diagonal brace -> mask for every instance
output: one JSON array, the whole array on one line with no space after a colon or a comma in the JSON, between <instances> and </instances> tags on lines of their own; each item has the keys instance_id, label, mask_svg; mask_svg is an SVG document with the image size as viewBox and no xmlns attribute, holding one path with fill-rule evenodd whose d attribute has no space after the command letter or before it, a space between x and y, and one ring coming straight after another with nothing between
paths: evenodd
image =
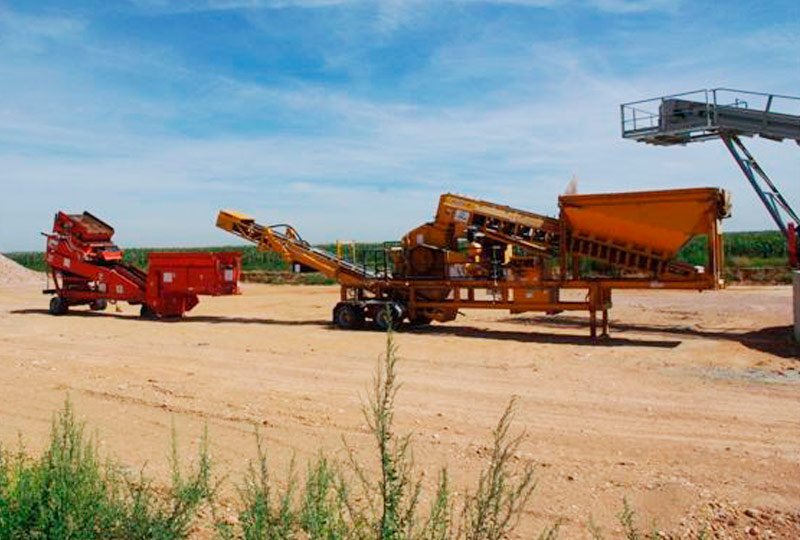
<instances>
[{"instance_id":1,"label":"diagonal brace","mask_svg":"<svg viewBox=\"0 0 800 540\"><path fill-rule=\"evenodd\" d=\"M800 219L796 213L763 169L759 165L738 136L734 134L724 133L720 135L722 140L776 224L784 236L788 235L787 225L783 217L782 212L790 218L795 224L800 223ZM764 189L762 182L768 189Z\"/></svg>"}]
</instances>

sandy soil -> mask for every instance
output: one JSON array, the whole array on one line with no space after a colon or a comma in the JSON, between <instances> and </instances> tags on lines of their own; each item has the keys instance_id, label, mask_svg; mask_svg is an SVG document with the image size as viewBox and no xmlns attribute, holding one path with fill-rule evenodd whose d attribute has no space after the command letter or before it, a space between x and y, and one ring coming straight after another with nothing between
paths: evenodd
<instances>
[{"instance_id":1,"label":"sandy soil","mask_svg":"<svg viewBox=\"0 0 800 540\"><path fill-rule=\"evenodd\" d=\"M397 416L400 431L413 433L417 465L432 480L441 464L450 466L456 487L472 481L485 462L491 429L512 394L520 397L516 427L528 433L519 458L535 460L540 483L521 532L524 537L561 517L563 537L585 538L590 515L613 538L623 496L639 510L644 524L679 533L707 521L730 536L800 537L800 350L790 342L791 290L785 287L741 287L713 293L675 292L617 292L611 314L613 339L599 346L589 341L584 316L545 317L474 311L454 322L398 335L402 381ZM359 409L386 339L379 333L338 331L327 324L338 288L246 285L242 297L207 298L181 322L140 321L133 306L98 314L76 309L71 316L55 317L46 314L47 299L33 286L0 288L0 443L15 446L19 432L33 451L44 445L51 417L69 394L79 413L98 434L102 451L136 468L146 461L149 474L165 479L171 424L175 424L183 449L196 448L204 425L208 426L217 472L236 479L254 453L253 425L260 425L277 471L295 454L301 464L321 449L341 457L343 437L363 453L372 445Z\"/></svg>"}]
</instances>

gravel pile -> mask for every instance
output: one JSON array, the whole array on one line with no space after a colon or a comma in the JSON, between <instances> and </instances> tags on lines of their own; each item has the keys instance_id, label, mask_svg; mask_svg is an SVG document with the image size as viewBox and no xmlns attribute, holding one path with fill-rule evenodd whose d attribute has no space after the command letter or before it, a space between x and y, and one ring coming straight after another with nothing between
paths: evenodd
<instances>
[{"instance_id":1,"label":"gravel pile","mask_svg":"<svg viewBox=\"0 0 800 540\"><path fill-rule=\"evenodd\" d=\"M24 267L0 254L0 286L23 284L43 283L45 278L43 273L37 272Z\"/></svg>"}]
</instances>

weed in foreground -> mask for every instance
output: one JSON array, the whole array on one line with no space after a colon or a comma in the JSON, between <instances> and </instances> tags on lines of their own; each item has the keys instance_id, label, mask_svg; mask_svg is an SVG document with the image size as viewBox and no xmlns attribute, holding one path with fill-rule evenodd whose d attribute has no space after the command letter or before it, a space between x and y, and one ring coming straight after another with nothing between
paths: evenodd
<instances>
[{"instance_id":1,"label":"weed in foreground","mask_svg":"<svg viewBox=\"0 0 800 540\"><path fill-rule=\"evenodd\" d=\"M71 403L67 400L63 409L53 420L48 448L38 460L28 458L22 448L15 455L0 448L0 539L43 538L177 539L187 537L200 507L210 496L209 480L210 464L204 438L196 468L187 474L182 473L174 441L172 456L172 486L166 493L158 491L141 475L136 480L123 473L120 467L110 462L101 462L93 438L85 436L84 425L75 419Z\"/></svg>"},{"instance_id":2,"label":"weed in foreground","mask_svg":"<svg viewBox=\"0 0 800 540\"><path fill-rule=\"evenodd\" d=\"M303 538L326 540L350 539L407 540L498 540L506 537L519 523L535 488L532 464L526 464L519 470L512 464L522 441L522 435L511 435L511 426L517 401L512 399L494 430L492 450L487 466L480 475L476 487L463 498L452 493L447 468L442 469L429 497L424 483L414 468L411 436L398 434L395 429L395 402L400 386L397 373L397 350L391 330L387 335L386 351L379 361L370 394L363 407L363 412L375 445L377 461L372 469L357 458L354 450L345 443L348 459L344 467L321 455L308 467L303 488L297 494L293 477L288 480L289 487L276 497L270 497L274 480L268 477L266 457L258 443L258 470L263 472L253 481L253 468L239 491L240 510L236 523L218 526L223 537L248 539ZM542 539L551 540L557 538L557 524L540 535ZM423 499L431 501L427 508L421 508Z\"/></svg>"},{"instance_id":3,"label":"weed in foreground","mask_svg":"<svg viewBox=\"0 0 800 540\"><path fill-rule=\"evenodd\" d=\"M626 498L623 498L623 508L617 516L618 522L622 529L622 537L628 540L659 540L666 537L662 533L657 530L654 522L650 532L646 532L641 529L637 522L635 511ZM587 525L588 530L593 540L604 540L605 537L601 529L590 516ZM708 536L707 532L704 527L693 536L697 540L707 540Z\"/></svg>"},{"instance_id":4,"label":"weed in foreground","mask_svg":"<svg viewBox=\"0 0 800 540\"><path fill-rule=\"evenodd\" d=\"M343 466L321 455L307 466L304 482L298 482L291 466L283 486L272 476L261 436L256 435L257 455L238 489L237 518L226 522L215 518L214 529L219 538L265 539L364 540L498 540L507 536L518 523L534 490L533 470L529 464L517 470L512 463L522 438L509 434L516 400L512 400L494 430L491 456L473 491L461 498L452 493L447 469L443 467L434 486L426 486L414 469L411 437L398 435L395 429L395 400L400 386L397 379L397 351L391 331L374 379L373 388L363 410L375 444L377 464L367 468L347 446L349 461ZM68 399L63 410L54 417L48 449L37 459L28 457L22 448L15 454L0 449L0 540L30 538L107 539L177 539L190 537L200 522L199 511L214 500L217 486L212 486L207 438L204 434L195 466L185 472L181 466L174 430L170 460L172 471L171 486L159 490L142 472L134 477L112 462L100 460L93 438L86 436L83 423L77 421ZM548 540L555 538L557 526L541 535ZM429 499L426 509L420 502Z\"/></svg>"}]
</instances>

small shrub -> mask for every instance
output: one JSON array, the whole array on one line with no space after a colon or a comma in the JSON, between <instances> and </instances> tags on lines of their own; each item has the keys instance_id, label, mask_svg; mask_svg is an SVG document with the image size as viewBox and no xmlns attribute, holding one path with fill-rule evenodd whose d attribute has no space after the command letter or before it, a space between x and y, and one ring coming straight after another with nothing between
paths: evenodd
<instances>
[{"instance_id":1,"label":"small shrub","mask_svg":"<svg viewBox=\"0 0 800 540\"><path fill-rule=\"evenodd\" d=\"M53 420L49 446L39 459L28 458L22 449L14 455L0 449L0 539L31 538L122 539L174 539L186 537L200 507L210 496L209 480L210 464L205 443L201 446L199 464L187 477L182 473L173 444L173 480L171 489L165 494L158 492L141 474L135 481L122 473L120 467L110 462L101 462L94 441L84 434L84 425L75 419L71 403L67 401L63 409Z\"/></svg>"},{"instance_id":2,"label":"small shrub","mask_svg":"<svg viewBox=\"0 0 800 540\"><path fill-rule=\"evenodd\" d=\"M346 472L322 455L307 467L306 480L299 493L295 493L293 475L289 479L289 487L274 501L272 481L267 472L266 456L257 437L258 467L250 469L239 495L240 510L238 524L217 524L223 538L268 539L306 537L313 540L365 539L394 540L498 540L506 537L518 524L535 488L532 464L525 464L520 472L511 465L522 440L522 435L512 436L510 430L517 400L510 402L493 432L493 450L485 470L480 474L474 493L456 501L451 491L446 467L441 470L427 511L419 507L426 487L414 469L411 436L399 436L394 429L395 401L400 387L397 377L397 349L390 331L387 336L386 352L379 361L371 393L362 410L375 444L378 474L372 474L356 456L354 450L345 444L349 459ZM542 539L555 540L558 529L558 524L541 534Z\"/></svg>"},{"instance_id":3,"label":"small shrub","mask_svg":"<svg viewBox=\"0 0 800 540\"><path fill-rule=\"evenodd\" d=\"M243 538L247 540L263 539L276 540L295 538L297 519L293 506L295 483L292 464L290 468L288 486L282 493L276 494L269 471L267 456L260 437L256 432L257 459L255 463L251 462L243 484L239 489L241 507L238 517L239 533L229 524L218 523L217 528L222 538Z\"/></svg>"},{"instance_id":4,"label":"small shrub","mask_svg":"<svg viewBox=\"0 0 800 540\"><path fill-rule=\"evenodd\" d=\"M464 519L467 525L466 540L499 540L507 535L517 524L535 489L535 484L532 464L527 462L517 480L512 475L510 464L520 445L523 435L512 437L509 432L517 400L512 399L493 432L493 444L491 458L486 470L481 473L475 494L468 497L464 510Z\"/></svg>"},{"instance_id":5,"label":"small shrub","mask_svg":"<svg viewBox=\"0 0 800 540\"><path fill-rule=\"evenodd\" d=\"M360 528L358 522L349 518L349 495L346 484L336 466L330 463L326 457L320 456L315 464L309 466L299 514L299 523L301 528L310 538L324 540L334 540L350 537L355 537Z\"/></svg>"},{"instance_id":6,"label":"small shrub","mask_svg":"<svg viewBox=\"0 0 800 540\"><path fill-rule=\"evenodd\" d=\"M516 401L512 399L494 430L492 452L472 494L457 499L451 491L447 468L441 470L427 509L420 506L426 486L414 468L411 437L398 435L395 429L395 400L400 386L397 379L397 348L389 331L386 349L375 375L373 389L363 409L375 444L378 475L370 474L348 446L349 463L345 468L321 455L307 467L303 486L296 480L293 464L288 471L285 488L280 488L272 476L262 440L256 432L256 454L238 490L237 519L229 522L214 518L215 531L221 539L276 540L299 538L318 540L501 540L517 526L535 488L532 465L526 464L519 471L511 465L523 437L510 435ZM215 498L216 487L212 485L206 432L203 436L196 465L186 473L180 464L174 429L170 461L172 472L170 488L158 489L141 473L133 478L112 462L100 460L93 439L84 434L84 425L76 420L69 400L54 418L48 448L39 459L28 458L22 449L15 455L0 449L0 540L37 538L102 539L146 539L167 540L185 538L193 533L201 509ZM543 533L542 539L554 540L559 524Z\"/></svg>"},{"instance_id":7,"label":"small shrub","mask_svg":"<svg viewBox=\"0 0 800 540\"><path fill-rule=\"evenodd\" d=\"M642 531L637 522L636 517L636 513L626 498L623 498L623 508L617 516L618 521L622 528L623 537L627 540L658 540L665 538L664 534L659 532L656 528L654 522L650 533ZM605 536L600 528L590 516L587 527L591 536L594 540L604 540ZM697 540L706 540L708 537L707 529L703 528L693 537Z\"/></svg>"}]
</instances>

